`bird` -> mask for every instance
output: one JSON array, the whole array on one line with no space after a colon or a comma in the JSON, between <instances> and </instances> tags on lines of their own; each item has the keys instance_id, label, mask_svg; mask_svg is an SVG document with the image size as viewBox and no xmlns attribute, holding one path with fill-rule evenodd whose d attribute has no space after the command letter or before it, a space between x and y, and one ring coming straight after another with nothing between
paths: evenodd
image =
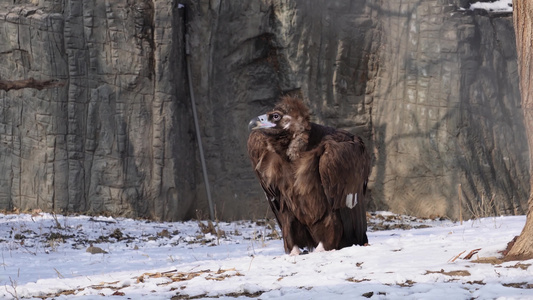
<instances>
[{"instance_id":1,"label":"bird","mask_svg":"<svg viewBox=\"0 0 533 300\"><path fill-rule=\"evenodd\" d=\"M320 252L339 249L355 245L368 245L366 211L367 184L371 169L371 159L362 139L347 131L310 122L310 113L308 108L300 97L284 95L271 111L254 118L249 122L249 136L247 142L247 148L252 167L281 230L285 252L293 256L313 251Z\"/></svg>"}]
</instances>

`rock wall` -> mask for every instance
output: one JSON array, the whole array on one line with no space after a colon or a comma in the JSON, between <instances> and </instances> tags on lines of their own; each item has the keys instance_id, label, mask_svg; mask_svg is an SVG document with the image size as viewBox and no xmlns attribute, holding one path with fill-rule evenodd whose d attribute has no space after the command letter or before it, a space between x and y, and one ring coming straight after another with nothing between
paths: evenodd
<instances>
[{"instance_id":1,"label":"rock wall","mask_svg":"<svg viewBox=\"0 0 533 300\"><path fill-rule=\"evenodd\" d=\"M33 77L37 79L59 79L66 83L64 87L40 91L28 89L19 91L0 92L1 116L0 208L38 208L47 210L96 213L107 213L175 220L189 216L194 199L196 178L194 171L196 154L193 142L193 130L183 62L183 26L177 4L172 1L138 1L132 4L127 1L39 1L38 5L0 1L5 8L0 12L0 78L17 79Z\"/></svg>"},{"instance_id":2,"label":"rock wall","mask_svg":"<svg viewBox=\"0 0 533 300\"><path fill-rule=\"evenodd\" d=\"M372 114L376 153L375 182L373 190L374 201L380 201L397 212L426 216L443 215L459 217L459 201L462 201L462 215L477 217L490 214L511 214L524 213L529 190L528 151L520 106L516 61L514 32L510 15L489 15L483 12L459 11L452 1L416 1L384 2L380 12L384 34L380 58L379 83L376 89Z\"/></svg>"},{"instance_id":3,"label":"rock wall","mask_svg":"<svg viewBox=\"0 0 533 300\"><path fill-rule=\"evenodd\" d=\"M0 78L62 79L67 85L49 90L0 91L0 209L23 208L115 214L173 220L206 215L209 209L198 154L186 73L184 32L189 36L191 79L199 118L209 180L218 219L263 218L269 211L245 153L248 119L265 111L284 93L300 93L313 110L313 120L361 134L374 154L370 207L423 216L438 215L458 218L460 189L464 216L477 216L493 213L524 213L529 191L528 156L518 89L514 35L511 15L490 15L459 10L464 1L446 0L364 1L272 0L230 1L215 0L177 1L76 1L70 0L0 1Z\"/></svg>"}]
</instances>

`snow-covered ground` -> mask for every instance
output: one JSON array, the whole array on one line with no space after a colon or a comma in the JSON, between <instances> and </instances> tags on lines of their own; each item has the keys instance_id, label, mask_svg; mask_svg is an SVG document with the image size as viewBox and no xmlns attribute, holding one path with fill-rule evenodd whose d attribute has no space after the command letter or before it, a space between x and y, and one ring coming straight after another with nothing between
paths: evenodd
<instances>
[{"instance_id":1,"label":"snow-covered ground","mask_svg":"<svg viewBox=\"0 0 533 300\"><path fill-rule=\"evenodd\" d=\"M471 4L470 7L471 10L477 9L481 9L493 12L512 12L512 0L494 0L496 1L488 2L476 2ZM529 1L527 0L522 0L525 1Z\"/></svg>"},{"instance_id":2,"label":"snow-covered ground","mask_svg":"<svg viewBox=\"0 0 533 300\"><path fill-rule=\"evenodd\" d=\"M369 233L370 247L355 246L341 250L296 256L285 255L277 226L270 221L246 221L210 224L206 221L163 223L119 218L80 216L56 216L44 213L24 214L0 214L0 299L20 298L63 299L98 299L114 295L113 299L191 299L211 298L232 299L236 298L331 299L520 299L533 298L533 260L518 262L501 262L495 259L513 237L519 234L525 222L525 216L487 218L465 222L461 225L447 220L422 220L379 211L371 216ZM470 258L465 256L477 248L479 252ZM485 260L493 263L479 262Z\"/></svg>"}]
</instances>

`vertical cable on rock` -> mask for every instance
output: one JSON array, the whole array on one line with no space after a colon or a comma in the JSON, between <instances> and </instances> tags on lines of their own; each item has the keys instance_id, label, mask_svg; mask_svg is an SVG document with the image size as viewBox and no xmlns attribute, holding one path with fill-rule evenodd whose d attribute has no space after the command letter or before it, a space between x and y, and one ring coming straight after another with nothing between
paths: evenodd
<instances>
[{"instance_id":1,"label":"vertical cable on rock","mask_svg":"<svg viewBox=\"0 0 533 300\"><path fill-rule=\"evenodd\" d=\"M210 218L213 219L215 218L213 203L211 195L205 159L197 114L192 81L190 62L189 55L190 57L189 38L188 32L185 35L185 56L187 71L187 76L189 87L190 96L194 122L198 146L199 149L203 175L205 186L209 207ZM184 9L184 23L186 29L187 27L187 10L183 4L179 4L180 8Z\"/></svg>"}]
</instances>

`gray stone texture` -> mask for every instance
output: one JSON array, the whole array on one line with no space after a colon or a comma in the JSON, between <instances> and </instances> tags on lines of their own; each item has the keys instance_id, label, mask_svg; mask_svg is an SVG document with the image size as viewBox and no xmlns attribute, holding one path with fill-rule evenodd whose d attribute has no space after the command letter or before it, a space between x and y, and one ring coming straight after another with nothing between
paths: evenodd
<instances>
[{"instance_id":1,"label":"gray stone texture","mask_svg":"<svg viewBox=\"0 0 533 300\"><path fill-rule=\"evenodd\" d=\"M268 110L282 93L300 93L313 111L313 120L362 135L373 154L370 208L422 216L459 217L459 189L462 195L462 213L465 217L489 214L524 214L529 190L528 153L519 95L514 34L511 16L459 10L464 0L411 0L395 1L353 0L261 0L229 1L215 0L181 1L187 8L180 8L177 1L0 0L0 79L60 79L67 85L47 90L0 91L0 209L30 209L109 214L169 220L178 220L207 215L208 207L194 128L186 68L184 32L188 32L192 81L206 158L207 170L217 217L224 220L263 218L269 211L245 152L248 119Z\"/></svg>"},{"instance_id":2,"label":"gray stone texture","mask_svg":"<svg viewBox=\"0 0 533 300\"><path fill-rule=\"evenodd\" d=\"M38 1L37 5L0 1L3 8L0 12L0 78L13 79L33 77L37 79L58 79L67 83L64 87L40 91L29 89L18 91L0 92L1 116L0 208L41 208L46 210L114 214L172 220L182 219L190 215L195 193L195 148L192 142L193 127L190 117L190 104L185 86L185 71L183 61L183 25L177 5L170 1L84 1Z\"/></svg>"}]
</instances>

